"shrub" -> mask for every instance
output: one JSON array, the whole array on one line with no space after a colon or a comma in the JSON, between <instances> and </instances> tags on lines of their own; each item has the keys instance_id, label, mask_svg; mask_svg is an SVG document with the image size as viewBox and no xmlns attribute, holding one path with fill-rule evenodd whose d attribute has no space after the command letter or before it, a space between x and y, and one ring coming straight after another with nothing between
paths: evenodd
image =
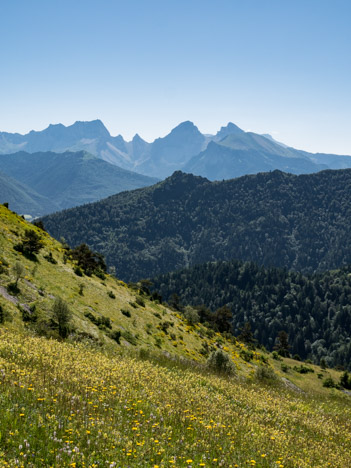
<instances>
[{"instance_id":1,"label":"shrub","mask_svg":"<svg viewBox=\"0 0 351 468\"><path fill-rule=\"evenodd\" d=\"M108 294L109 297L113 299L117 298L116 297L114 293L112 292L114 291L109 291Z\"/></svg>"},{"instance_id":2,"label":"shrub","mask_svg":"<svg viewBox=\"0 0 351 468\"><path fill-rule=\"evenodd\" d=\"M258 366L255 372L255 378L260 381L273 381L277 379L277 377L272 368L270 367Z\"/></svg>"},{"instance_id":3,"label":"shrub","mask_svg":"<svg viewBox=\"0 0 351 468\"><path fill-rule=\"evenodd\" d=\"M162 339L159 337L155 337L155 346L159 348L161 348L162 344Z\"/></svg>"},{"instance_id":4,"label":"shrub","mask_svg":"<svg viewBox=\"0 0 351 468\"><path fill-rule=\"evenodd\" d=\"M229 375L233 375L235 372L234 364L231 360L229 355L219 348L218 350L211 352L207 360L207 364L208 368L216 372L225 374Z\"/></svg>"},{"instance_id":5,"label":"shrub","mask_svg":"<svg viewBox=\"0 0 351 468\"><path fill-rule=\"evenodd\" d=\"M58 331L61 338L67 338L69 331L69 324L72 315L70 311L66 302L59 297L55 300L52 311L54 320L56 321L58 327Z\"/></svg>"},{"instance_id":6,"label":"shrub","mask_svg":"<svg viewBox=\"0 0 351 468\"><path fill-rule=\"evenodd\" d=\"M297 361L301 361L301 358L298 354L294 354L293 359Z\"/></svg>"},{"instance_id":7,"label":"shrub","mask_svg":"<svg viewBox=\"0 0 351 468\"><path fill-rule=\"evenodd\" d=\"M135 346L137 344L137 340L135 336L128 330L126 330L121 333L121 334L123 338L131 344Z\"/></svg>"},{"instance_id":8,"label":"shrub","mask_svg":"<svg viewBox=\"0 0 351 468\"><path fill-rule=\"evenodd\" d=\"M77 265L74 269L74 273L78 276L82 277L83 275L83 273L80 267L78 266Z\"/></svg>"},{"instance_id":9,"label":"shrub","mask_svg":"<svg viewBox=\"0 0 351 468\"><path fill-rule=\"evenodd\" d=\"M83 296L84 294L84 289L85 285L81 283L79 286L79 295Z\"/></svg>"},{"instance_id":10,"label":"shrub","mask_svg":"<svg viewBox=\"0 0 351 468\"><path fill-rule=\"evenodd\" d=\"M346 371L341 375L340 380L340 384L343 388L347 389L351 389L351 375L350 377L347 371Z\"/></svg>"},{"instance_id":11,"label":"shrub","mask_svg":"<svg viewBox=\"0 0 351 468\"><path fill-rule=\"evenodd\" d=\"M24 238L21 243L17 244L14 248L18 251L23 253L31 259L35 259L35 254L37 254L43 246L41 238L34 230L28 229L25 232Z\"/></svg>"},{"instance_id":12,"label":"shrub","mask_svg":"<svg viewBox=\"0 0 351 468\"><path fill-rule=\"evenodd\" d=\"M18 281L23 277L25 273L25 269L23 265L19 262L16 262L12 269L13 272L15 277L15 285L17 289L18 283Z\"/></svg>"},{"instance_id":13,"label":"shrub","mask_svg":"<svg viewBox=\"0 0 351 468\"><path fill-rule=\"evenodd\" d=\"M272 354L273 359L275 360L282 361L282 359L280 355L279 355L277 351L273 351Z\"/></svg>"},{"instance_id":14,"label":"shrub","mask_svg":"<svg viewBox=\"0 0 351 468\"><path fill-rule=\"evenodd\" d=\"M136 297L135 302L138 305L142 307L145 307L145 303L143 299L140 297Z\"/></svg>"},{"instance_id":15,"label":"shrub","mask_svg":"<svg viewBox=\"0 0 351 468\"><path fill-rule=\"evenodd\" d=\"M29 310L26 308L21 308L22 318L23 322L32 323L33 323L37 322L38 318L38 315L36 310L36 306L34 303L29 309Z\"/></svg>"},{"instance_id":16,"label":"shrub","mask_svg":"<svg viewBox=\"0 0 351 468\"><path fill-rule=\"evenodd\" d=\"M120 344L121 333L122 332L118 330L114 330L112 333L111 331L110 338L115 341L119 344Z\"/></svg>"},{"instance_id":17,"label":"shrub","mask_svg":"<svg viewBox=\"0 0 351 468\"><path fill-rule=\"evenodd\" d=\"M131 317L131 315L130 311L125 309L121 309L121 313L125 316L129 318Z\"/></svg>"},{"instance_id":18,"label":"shrub","mask_svg":"<svg viewBox=\"0 0 351 468\"><path fill-rule=\"evenodd\" d=\"M281 370L286 373L288 373L289 369L289 366L283 363L281 365Z\"/></svg>"},{"instance_id":19,"label":"shrub","mask_svg":"<svg viewBox=\"0 0 351 468\"><path fill-rule=\"evenodd\" d=\"M302 363L300 366L294 366L293 370L294 369L297 372L301 374L314 373L314 369L311 368L303 365Z\"/></svg>"},{"instance_id":20,"label":"shrub","mask_svg":"<svg viewBox=\"0 0 351 468\"><path fill-rule=\"evenodd\" d=\"M14 295L18 295L20 292L20 290L17 285L16 282L12 282L7 285L7 290L9 294Z\"/></svg>"},{"instance_id":21,"label":"shrub","mask_svg":"<svg viewBox=\"0 0 351 468\"><path fill-rule=\"evenodd\" d=\"M161 322L160 325L161 330L166 334L168 334L168 329L171 325L172 324L168 321L163 321L165 322Z\"/></svg>"},{"instance_id":22,"label":"shrub","mask_svg":"<svg viewBox=\"0 0 351 468\"><path fill-rule=\"evenodd\" d=\"M251 361L252 360L254 356L253 352L248 350L243 349L240 351L240 355L243 360L247 362Z\"/></svg>"},{"instance_id":23,"label":"shrub","mask_svg":"<svg viewBox=\"0 0 351 468\"><path fill-rule=\"evenodd\" d=\"M11 321L12 319L12 318L9 312L0 305L0 324L4 324L7 321Z\"/></svg>"},{"instance_id":24,"label":"shrub","mask_svg":"<svg viewBox=\"0 0 351 468\"><path fill-rule=\"evenodd\" d=\"M332 376L331 378L330 376L326 378L323 382L323 387L330 388L335 388L336 386L336 384L332 378Z\"/></svg>"},{"instance_id":25,"label":"shrub","mask_svg":"<svg viewBox=\"0 0 351 468\"><path fill-rule=\"evenodd\" d=\"M90 276L94 273L101 279L105 279L104 273L106 270L106 265L102 255L98 253L91 251L89 247L85 244L82 244L69 251L69 253L73 260L75 260L80 268L84 271L84 273Z\"/></svg>"},{"instance_id":26,"label":"shrub","mask_svg":"<svg viewBox=\"0 0 351 468\"><path fill-rule=\"evenodd\" d=\"M45 259L49 262L53 264L57 264L57 262L54 257L53 257L51 252L49 252L49 254L44 256Z\"/></svg>"},{"instance_id":27,"label":"shrub","mask_svg":"<svg viewBox=\"0 0 351 468\"><path fill-rule=\"evenodd\" d=\"M100 328L107 328L111 329L112 327L111 321L110 318L105 316L97 317L90 312L87 312L84 314L86 318L87 318L93 323Z\"/></svg>"},{"instance_id":28,"label":"shrub","mask_svg":"<svg viewBox=\"0 0 351 468\"><path fill-rule=\"evenodd\" d=\"M198 323L199 323L200 320L198 312L196 310L189 306L186 306L183 313L184 317L190 325L194 325Z\"/></svg>"}]
</instances>

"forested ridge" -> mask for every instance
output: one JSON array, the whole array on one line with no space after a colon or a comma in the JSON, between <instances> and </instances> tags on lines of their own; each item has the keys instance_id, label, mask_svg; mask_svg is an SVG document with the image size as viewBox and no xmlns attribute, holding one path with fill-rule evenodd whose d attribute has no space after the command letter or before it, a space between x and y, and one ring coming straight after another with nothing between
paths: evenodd
<instances>
[{"instance_id":1,"label":"forested ridge","mask_svg":"<svg viewBox=\"0 0 351 468\"><path fill-rule=\"evenodd\" d=\"M280 331L284 330L288 335L291 354L297 354L304 359L310 359L319 364L323 358L331 366L340 365L350 369L351 357L351 266L343 269L305 276L300 273L277 268L263 268L251 262L235 261L210 262L163 275L152 279L154 289L160 293L165 301L174 301L174 294L178 295L180 304L205 305L213 312L224 306L228 306L232 313L231 332L237 336L246 323L250 323L254 337L271 351L274 347L275 339Z\"/></svg>"},{"instance_id":2,"label":"forested ridge","mask_svg":"<svg viewBox=\"0 0 351 468\"><path fill-rule=\"evenodd\" d=\"M277 171L257 174L220 182L210 182L206 179L177 171L169 178L151 187L121 193L100 201L54 214L42 219L49 232L57 238L64 237L72 247L86 242L94 251L102 252L109 266L115 266L117 277L127 281L149 277L208 261L237 259L254 262L266 266L277 266L307 273L337 268L351 263L351 170L325 171L314 174L297 176Z\"/></svg>"}]
</instances>

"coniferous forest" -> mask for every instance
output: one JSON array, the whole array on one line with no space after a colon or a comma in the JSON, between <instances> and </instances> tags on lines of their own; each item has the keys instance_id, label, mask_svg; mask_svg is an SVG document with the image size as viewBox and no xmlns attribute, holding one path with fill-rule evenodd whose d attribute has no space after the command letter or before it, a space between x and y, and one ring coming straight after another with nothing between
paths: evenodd
<instances>
[{"instance_id":1,"label":"coniferous forest","mask_svg":"<svg viewBox=\"0 0 351 468\"><path fill-rule=\"evenodd\" d=\"M351 266L339 270L305 276L300 273L272 267L267 269L250 262L228 261L210 262L156 277L152 280L154 290L158 291L165 300L180 307L187 304L200 307L199 311L204 320L216 320L216 315L221 320L223 316L223 307L227 306L231 310L229 331L238 336L245 324L249 323L255 339L270 350L274 349L279 332L283 330L288 334L289 352L293 355L297 354L303 359L310 359L317 363L325 362L329 365L350 368L351 356ZM208 307L213 314L206 314L202 306Z\"/></svg>"},{"instance_id":2,"label":"coniferous forest","mask_svg":"<svg viewBox=\"0 0 351 468\"><path fill-rule=\"evenodd\" d=\"M64 237L71 247L84 243L104 255L108 265L115 267L117 276L125 281L134 281L208 261L239 259L245 261L252 261L261 265L281 267L307 273L337 268L351 264L351 204L351 169L345 169L298 176L277 171L257 174L219 182L211 182L204 178L178 172L164 181L153 186L115 195L100 201L57 213L43 218L46 229L57 239Z\"/></svg>"}]
</instances>

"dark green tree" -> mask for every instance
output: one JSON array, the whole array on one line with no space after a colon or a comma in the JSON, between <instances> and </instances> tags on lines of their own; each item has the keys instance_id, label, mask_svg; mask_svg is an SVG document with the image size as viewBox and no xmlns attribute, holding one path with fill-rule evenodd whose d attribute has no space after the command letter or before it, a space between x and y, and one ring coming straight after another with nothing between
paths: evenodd
<instances>
[{"instance_id":1,"label":"dark green tree","mask_svg":"<svg viewBox=\"0 0 351 468\"><path fill-rule=\"evenodd\" d=\"M79 267L88 275L101 271L104 272L106 271L106 265L103 256L96 252L94 252L84 243L69 251L72 259L76 261Z\"/></svg>"},{"instance_id":2,"label":"dark green tree","mask_svg":"<svg viewBox=\"0 0 351 468\"><path fill-rule=\"evenodd\" d=\"M26 255L30 257L30 256L34 256L43 248L43 244L41 240L41 238L35 231L30 229L26 229L24 237L21 243L17 244L15 247L16 250L22 252Z\"/></svg>"},{"instance_id":3,"label":"dark green tree","mask_svg":"<svg viewBox=\"0 0 351 468\"><path fill-rule=\"evenodd\" d=\"M69 323L71 319L72 315L71 311L66 303L62 298L58 297L55 301L53 307L53 317L58 327L58 331L61 338L67 338L69 331Z\"/></svg>"},{"instance_id":4,"label":"dark green tree","mask_svg":"<svg viewBox=\"0 0 351 468\"><path fill-rule=\"evenodd\" d=\"M278 334L274 348L278 353L280 355L284 357L289 357L290 355L290 351L289 353L290 346L288 340L288 335L285 331L281 330Z\"/></svg>"}]
</instances>

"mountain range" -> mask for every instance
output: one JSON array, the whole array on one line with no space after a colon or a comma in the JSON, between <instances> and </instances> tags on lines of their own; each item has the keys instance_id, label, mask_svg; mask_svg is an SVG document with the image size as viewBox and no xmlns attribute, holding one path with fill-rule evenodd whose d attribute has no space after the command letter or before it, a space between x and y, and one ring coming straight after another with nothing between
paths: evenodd
<instances>
[{"instance_id":1,"label":"mountain range","mask_svg":"<svg viewBox=\"0 0 351 468\"><path fill-rule=\"evenodd\" d=\"M61 124L51 125L43 131L32 131L25 135L0 132L0 154L8 154L23 151L30 153L51 151L60 153L65 152L86 151L105 161L125 169L161 179L169 176L176 170L193 173L214 180L228 179L244 175L277 169L296 174L317 172L323 169L335 169L351 167L351 157L326 154L314 154L292 148L274 140L270 135L260 135L250 132L245 132L233 123L223 127L214 135L203 135L191 121L185 121L173 129L169 134L150 143L146 142L137 133L129 143L120 135L113 137L99 119L88 122L77 122L67 127Z\"/></svg>"},{"instance_id":2,"label":"mountain range","mask_svg":"<svg viewBox=\"0 0 351 468\"><path fill-rule=\"evenodd\" d=\"M279 266L307 273L337 268L351 263L351 207L350 203L351 183L351 169L334 171L328 170L313 174L296 176L278 171L245 176L235 179L219 182L211 182L207 179L178 171L164 181L152 186L115 195L101 201L44 217L43 222L50 233L57 238L64 237L72 247L85 241L92 248L104 254L109 265L115 266L118 276L124 280L133 281L208 261L238 259L268 266Z\"/></svg>"},{"instance_id":3,"label":"mountain range","mask_svg":"<svg viewBox=\"0 0 351 468\"><path fill-rule=\"evenodd\" d=\"M0 196L2 202L8 202L11 208L22 214L27 214L34 217L98 200L119 192L154 184L157 179L132 172L111 164L85 151L57 153L51 152L28 153L24 151L0 156L0 167L3 182L0 186Z\"/></svg>"}]
</instances>

